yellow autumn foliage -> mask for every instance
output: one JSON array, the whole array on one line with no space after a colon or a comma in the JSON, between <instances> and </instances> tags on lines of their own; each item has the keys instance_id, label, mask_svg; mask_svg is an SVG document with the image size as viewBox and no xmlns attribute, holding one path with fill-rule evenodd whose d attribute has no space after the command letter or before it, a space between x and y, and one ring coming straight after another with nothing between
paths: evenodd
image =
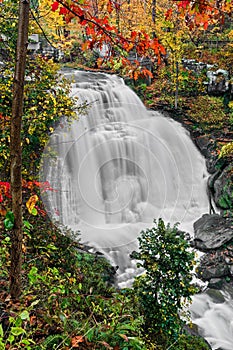
<instances>
[{"instance_id":1,"label":"yellow autumn foliage","mask_svg":"<svg viewBox=\"0 0 233 350\"><path fill-rule=\"evenodd\" d=\"M63 16L59 15L59 11L52 11L52 5L55 0L38 0L38 8L32 8L33 14L36 20L36 24L34 24L35 27L34 32L44 35L44 33L46 37L54 46L61 47L65 39L64 34L64 30L66 25Z\"/></svg>"}]
</instances>

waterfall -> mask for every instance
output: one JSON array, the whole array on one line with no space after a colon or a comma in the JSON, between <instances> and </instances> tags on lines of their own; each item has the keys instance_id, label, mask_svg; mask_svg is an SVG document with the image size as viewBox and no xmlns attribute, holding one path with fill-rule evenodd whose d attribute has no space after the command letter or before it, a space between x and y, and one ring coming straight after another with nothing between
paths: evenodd
<instances>
[{"instance_id":1,"label":"waterfall","mask_svg":"<svg viewBox=\"0 0 233 350\"><path fill-rule=\"evenodd\" d=\"M72 79L72 95L79 97L79 103L88 102L88 110L70 125L66 120L62 120L51 137L44 153L41 168L41 180L49 182L54 191L46 192L43 197L46 208L52 219L81 233L81 241L104 253L113 265L118 265L118 285L123 287L129 284L135 274L135 262L130 260L129 255L132 251L137 249L137 238L141 230L153 226L153 219L163 218L166 223L180 223L179 228L192 234L193 224L203 213L208 212L208 198L206 193L207 173L204 160L190 139L189 134L179 123L164 117L161 113L148 111L133 91L127 87L122 79L115 75L109 75L102 73L72 71L65 72L66 77Z\"/></svg>"}]
</instances>

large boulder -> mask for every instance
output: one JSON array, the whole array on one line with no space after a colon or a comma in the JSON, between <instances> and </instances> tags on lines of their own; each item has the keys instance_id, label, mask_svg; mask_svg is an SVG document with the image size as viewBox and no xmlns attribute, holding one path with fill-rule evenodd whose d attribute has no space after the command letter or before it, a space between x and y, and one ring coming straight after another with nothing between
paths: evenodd
<instances>
[{"instance_id":1,"label":"large boulder","mask_svg":"<svg viewBox=\"0 0 233 350\"><path fill-rule=\"evenodd\" d=\"M199 266L196 269L197 277L204 281L208 281L209 282L208 286L212 288L219 289L223 285L224 281L232 281L233 277L233 244L228 244L230 245L225 246L218 250L214 250L210 251L201 257Z\"/></svg>"},{"instance_id":2,"label":"large boulder","mask_svg":"<svg viewBox=\"0 0 233 350\"><path fill-rule=\"evenodd\" d=\"M213 151L214 143L214 141L209 138L209 137L205 135L201 135L197 137L196 137L195 141L200 151L206 158L210 158Z\"/></svg>"},{"instance_id":3,"label":"large boulder","mask_svg":"<svg viewBox=\"0 0 233 350\"><path fill-rule=\"evenodd\" d=\"M227 218L220 216L222 215L215 214L205 214L194 223L194 238L192 244L194 247L202 251L205 251L219 248L224 244L231 241L233 238L233 218Z\"/></svg>"},{"instance_id":4,"label":"large boulder","mask_svg":"<svg viewBox=\"0 0 233 350\"><path fill-rule=\"evenodd\" d=\"M196 269L197 275L201 280L205 281L209 281L215 279L226 277L230 275L229 267L224 261L220 262L214 262L210 260L208 255L201 261L201 265Z\"/></svg>"}]
</instances>

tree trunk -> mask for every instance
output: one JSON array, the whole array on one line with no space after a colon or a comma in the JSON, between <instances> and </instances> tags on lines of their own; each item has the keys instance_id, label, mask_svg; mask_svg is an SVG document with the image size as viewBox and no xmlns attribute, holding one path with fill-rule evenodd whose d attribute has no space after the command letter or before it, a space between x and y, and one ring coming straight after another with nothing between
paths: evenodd
<instances>
[{"instance_id":1,"label":"tree trunk","mask_svg":"<svg viewBox=\"0 0 233 350\"><path fill-rule=\"evenodd\" d=\"M157 4L155 3L158 1L154 0L152 2L152 21L154 25L156 22L156 8Z\"/></svg>"},{"instance_id":2,"label":"tree trunk","mask_svg":"<svg viewBox=\"0 0 233 350\"><path fill-rule=\"evenodd\" d=\"M152 34L153 38L156 38L157 36L155 31L156 17L156 12L157 0L152 0L152 14L151 12L152 17L153 29Z\"/></svg>"},{"instance_id":3,"label":"tree trunk","mask_svg":"<svg viewBox=\"0 0 233 350\"><path fill-rule=\"evenodd\" d=\"M179 85L179 65L178 61L176 61L175 66L175 75L176 73L175 80L175 109L179 108L178 107L178 101Z\"/></svg>"},{"instance_id":4,"label":"tree trunk","mask_svg":"<svg viewBox=\"0 0 233 350\"><path fill-rule=\"evenodd\" d=\"M11 122L10 145L11 173L11 184L12 206L12 210L14 217L14 226L12 232L11 259L10 274L10 290L11 298L14 299L18 298L21 292L21 277L22 255L22 172L21 174L22 162L21 135L21 129L23 110L24 80L28 39L29 16L30 4L30 0L20 0L19 5L18 37L17 41L16 56L13 90L12 115Z\"/></svg>"}]
</instances>

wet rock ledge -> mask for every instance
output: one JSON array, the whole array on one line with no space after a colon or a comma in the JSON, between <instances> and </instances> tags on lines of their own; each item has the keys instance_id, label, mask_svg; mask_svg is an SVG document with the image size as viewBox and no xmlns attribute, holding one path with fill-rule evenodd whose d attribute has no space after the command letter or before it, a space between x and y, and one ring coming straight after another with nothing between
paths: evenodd
<instances>
[{"instance_id":1,"label":"wet rock ledge","mask_svg":"<svg viewBox=\"0 0 233 350\"><path fill-rule=\"evenodd\" d=\"M225 281L233 283L233 218L225 218L217 214L205 214L194 223L194 238L192 242L192 246L200 251L205 252L200 261L200 264L197 269L197 277L204 281L208 281L208 287L220 289Z\"/></svg>"}]
</instances>

